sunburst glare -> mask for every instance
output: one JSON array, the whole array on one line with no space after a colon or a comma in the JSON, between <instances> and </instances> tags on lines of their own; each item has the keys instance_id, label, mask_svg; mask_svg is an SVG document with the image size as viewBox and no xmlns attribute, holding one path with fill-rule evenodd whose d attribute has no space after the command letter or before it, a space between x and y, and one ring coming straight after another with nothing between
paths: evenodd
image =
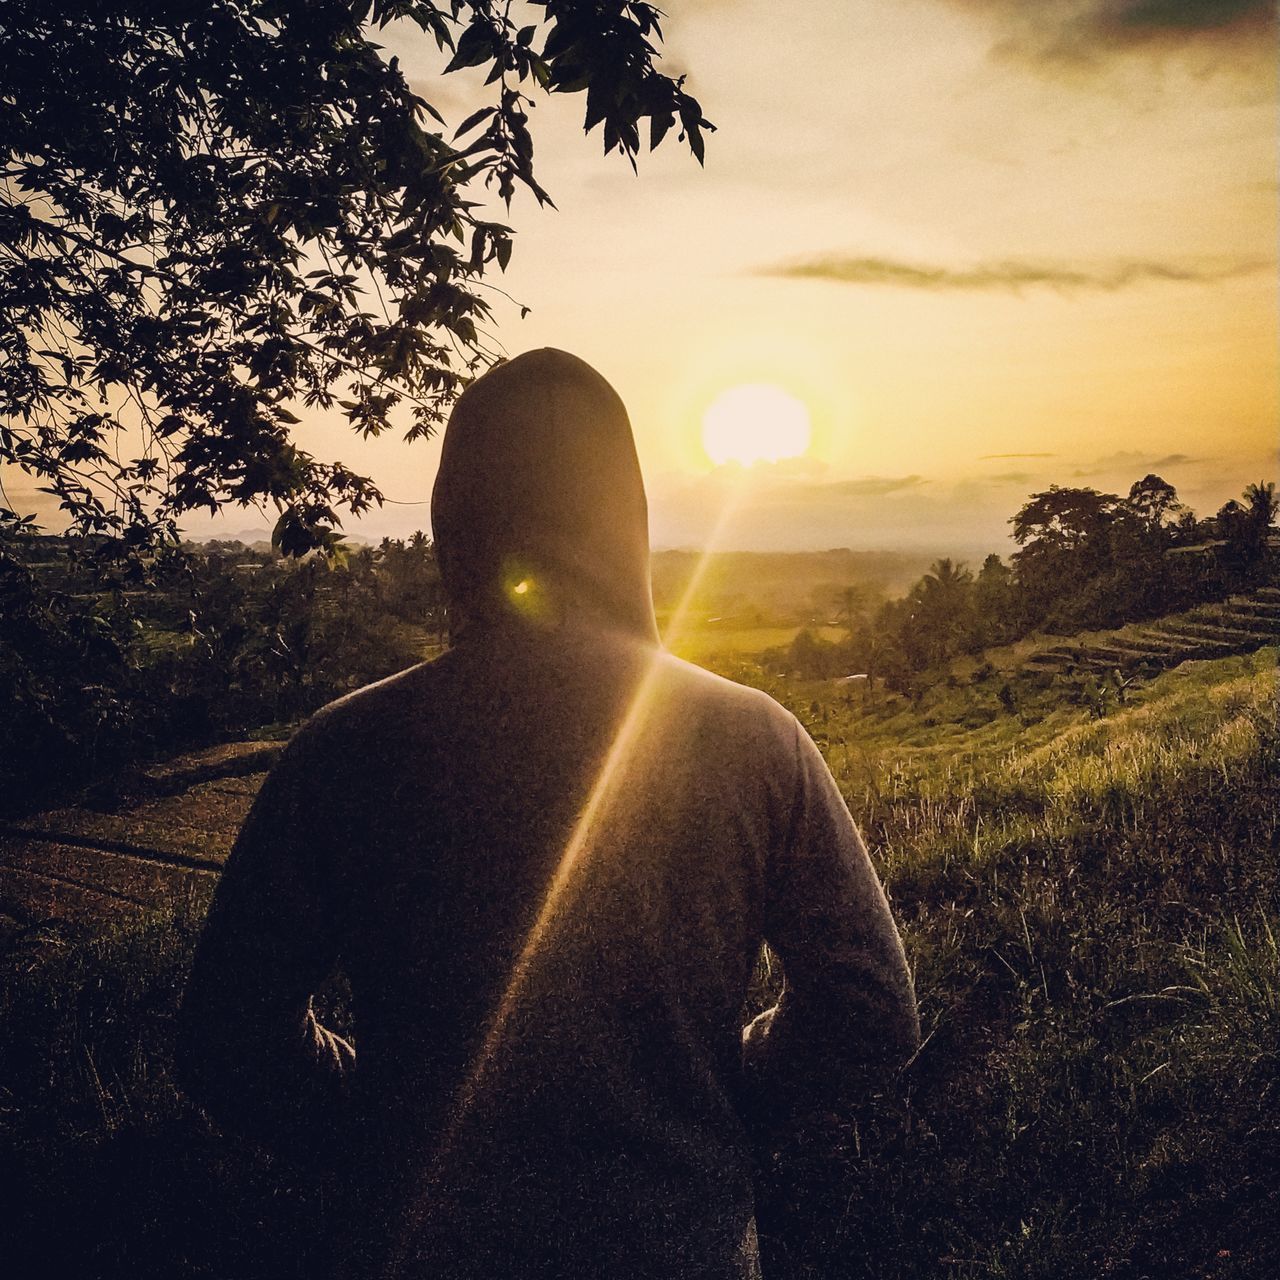
<instances>
[{"instance_id":1,"label":"sunburst glare","mask_svg":"<svg viewBox=\"0 0 1280 1280\"><path fill-rule=\"evenodd\" d=\"M703 416L703 445L708 456L719 466L733 461L747 467L760 462L774 462L803 455L809 447L812 433L809 408L800 400L777 385L764 383L739 384L723 392L710 404Z\"/></svg>"}]
</instances>

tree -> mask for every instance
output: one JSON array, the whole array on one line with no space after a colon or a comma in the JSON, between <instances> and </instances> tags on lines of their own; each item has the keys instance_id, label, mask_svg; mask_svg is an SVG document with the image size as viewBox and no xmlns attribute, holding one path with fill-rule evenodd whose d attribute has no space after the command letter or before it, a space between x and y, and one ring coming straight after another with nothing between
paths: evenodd
<instances>
[{"instance_id":1,"label":"tree","mask_svg":"<svg viewBox=\"0 0 1280 1280\"><path fill-rule=\"evenodd\" d=\"M993 552L985 558L975 582L974 600L979 636L984 644L1000 643L1016 636L1020 620L1019 600L1011 569Z\"/></svg>"},{"instance_id":2,"label":"tree","mask_svg":"<svg viewBox=\"0 0 1280 1280\"><path fill-rule=\"evenodd\" d=\"M1259 546L1264 544L1276 521L1277 516L1280 512L1280 501L1277 497L1275 482L1262 482L1248 484L1243 494L1245 508L1252 533Z\"/></svg>"},{"instance_id":3,"label":"tree","mask_svg":"<svg viewBox=\"0 0 1280 1280\"><path fill-rule=\"evenodd\" d=\"M974 632L974 582L972 573L961 564L945 557L935 562L913 589L909 598L912 604L908 633L903 636L904 648L920 655L922 665L932 665L949 660L968 647Z\"/></svg>"},{"instance_id":4,"label":"tree","mask_svg":"<svg viewBox=\"0 0 1280 1280\"><path fill-rule=\"evenodd\" d=\"M835 617L843 626L848 635L852 635L860 622L865 618L869 602L868 593L865 587L854 585L845 585L834 592L836 607Z\"/></svg>"},{"instance_id":5,"label":"tree","mask_svg":"<svg viewBox=\"0 0 1280 1280\"><path fill-rule=\"evenodd\" d=\"M1110 562L1109 532L1122 501L1115 495L1101 493L1091 488L1061 487L1053 485L1047 490L1034 494L1010 520L1019 550L1011 557L1033 617L1043 618L1090 580L1105 572Z\"/></svg>"},{"instance_id":6,"label":"tree","mask_svg":"<svg viewBox=\"0 0 1280 1280\"><path fill-rule=\"evenodd\" d=\"M430 434L465 381L493 358L482 328L491 310L482 290L485 273L506 267L513 247L510 228L481 214L486 189L508 204L518 185L549 201L534 177L528 114L535 92L585 93L584 126L635 164L646 119L652 148L674 127L700 161L707 122L679 79L658 72L659 12L650 4L625 0L534 0L537 22L520 27L495 0L80 0L7 0L0 25L0 463L15 463L56 495L76 531L120 535L123 548L174 537L176 517L187 510L266 501L280 512L274 540L287 553L334 545L341 510L357 514L382 499L369 479L306 454L292 438L301 410L338 406L356 433L376 436L406 414L408 439ZM486 69L491 101L448 134L441 114L411 90L394 58L385 59L372 34L394 20L414 25L442 51L443 70Z\"/></svg>"},{"instance_id":7,"label":"tree","mask_svg":"<svg viewBox=\"0 0 1280 1280\"><path fill-rule=\"evenodd\" d=\"M1155 533L1163 532L1185 509L1178 497L1175 487L1155 474L1149 474L1131 486L1125 505L1143 524L1148 531Z\"/></svg>"},{"instance_id":8,"label":"tree","mask_svg":"<svg viewBox=\"0 0 1280 1280\"><path fill-rule=\"evenodd\" d=\"M379 548L378 559L383 582L380 597L384 605L396 616L408 622L433 623L439 628L443 622L443 597L439 573L431 540L420 530L414 533L407 544L403 541L384 538Z\"/></svg>"},{"instance_id":9,"label":"tree","mask_svg":"<svg viewBox=\"0 0 1280 1280\"><path fill-rule=\"evenodd\" d=\"M1216 514L1215 523L1218 536L1228 543L1227 560L1237 570L1252 572L1264 561L1267 551L1267 544L1280 504L1277 500L1274 482L1260 482L1247 486L1242 496L1243 501L1229 500Z\"/></svg>"},{"instance_id":10,"label":"tree","mask_svg":"<svg viewBox=\"0 0 1280 1280\"><path fill-rule=\"evenodd\" d=\"M1127 497L1114 508L1108 534L1110 572L1092 584L1090 603L1100 621L1110 622L1165 612L1174 599L1170 574L1153 571L1177 536L1177 520L1186 510L1173 486L1152 472L1131 485Z\"/></svg>"},{"instance_id":11,"label":"tree","mask_svg":"<svg viewBox=\"0 0 1280 1280\"><path fill-rule=\"evenodd\" d=\"M1219 537L1229 542L1243 545L1248 541L1251 522L1246 508L1236 499L1229 499L1218 511L1214 518L1215 530Z\"/></svg>"},{"instance_id":12,"label":"tree","mask_svg":"<svg viewBox=\"0 0 1280 1280\"><path fill-rule=\"evenodd\" d=\"M1115 495L1103 494L1091 488L1062 487L1052 484L1048 490L1031 495L1029 500L1011 519L1014 539L1022 549L1015 557L1052 551L1076 552L1082 550L1106 530L1120 501Z\"/></svg>"},{"instance_id":13,"label":"tree","mask_svg":"<svg viewBox=\"0 0 1280 1280\"><path fill-rule=\"evenodd\" d=\"M1190 508L1184 507L1172 527L1171 540L1174 545L1180 545L1189 546L1203 539L1206 535L1203 523Z\"/></svg>"}]
</instances>

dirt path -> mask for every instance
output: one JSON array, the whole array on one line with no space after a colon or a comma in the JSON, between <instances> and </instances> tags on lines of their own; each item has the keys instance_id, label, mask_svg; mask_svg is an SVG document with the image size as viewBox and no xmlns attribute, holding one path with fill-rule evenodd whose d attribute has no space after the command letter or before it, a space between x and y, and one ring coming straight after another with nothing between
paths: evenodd
<instances>
[{"instance_id":1,"label":"dirt path","mask_svg":"<svg viewBox=\"0 0 1280 1280\"><path fill-rule=\"evenodd\" d=\"M0 938L52 922L91 930L127 915L207 898L279 744L235 744L160 766L147 781L152 789L169 793L146 796L109 807L81 807L50 810L0 827Z\"/></svg>"}]
</instances>

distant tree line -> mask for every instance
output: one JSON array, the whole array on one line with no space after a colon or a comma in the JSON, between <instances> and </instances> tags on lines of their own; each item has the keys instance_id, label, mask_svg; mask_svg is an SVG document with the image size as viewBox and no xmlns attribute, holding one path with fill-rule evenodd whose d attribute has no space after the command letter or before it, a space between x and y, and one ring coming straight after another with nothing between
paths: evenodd
<instances>
[{"instance_id":1,"label":"distant tree line","mask_svg":"<svg viewBox=\"0 0 1280 1280\"><path fill-rule=\"evenodd\" d=\"M432 543L424 534L297 560L231 541L171 551L142 566L135 560L114 576L104 570L94 538L37 537L10 524L0 535L0 813L115 775L132 764L301 718L334 697L419 661L444 640L446 617ZM1018 548L1007 562L989 555L976 573L949 559L937 560L902 598L886 600L868 588L850 586L834 593L830 602L845 636L836 643L803 629L789 646L762 656L767 667L816 679L859 673L902 694L915 693L954 658L1016 640L1032 631L1108 627L1213 600L1275 577L1275 485L1258 483L1202 521L1180 503L1172 486L1153 474L1138 481L1124 498L1087 489L1054 487L1031 496L1011 521Z\"/></svg>"},{"instance_id":2,"label":"distant tree line","mask_svg":"<svg viewBox=\"0 0 1280 1280\"><path fill-rule=\"evenodd\" d=\"M89 540L16 536L0 539L0 812L8 812L119 774L131 764L227 739L264 725L291 723L347 691L420 661L443 636L444 614L431 541L419 532L409 539L297 560L223 541L157 558L144 572L106 583Z\"/></svg>"},{"instance_id":3,"label":"distant tree line","mask_svg":"<svg viewBox=\"0 0 1280 1280\"><path fill-rule=\"evenodd\" d=\"M1279 558L1274 544L1278 502L1273 482L1250 483L1239 500L1230 500L1212 517L1200 519L1179 500L1174 485L1151 473L1134 483L1125 497L1086 488L1056 486L1032 495L1010 521L1018 548L1006 561L989 554L977 572L948 558L937 560L903 597L874 605L852 586L842 594L839 620L848 633L844 641L828 641L805 629L788 647L765 655L766 666L816 679L860 672L901 692L913 692L925 672L943 667L954 658L1015 641L1036 630L1066 634L1138 621L1225 597L1274 578Z\"/></svg>"}]
</instances>

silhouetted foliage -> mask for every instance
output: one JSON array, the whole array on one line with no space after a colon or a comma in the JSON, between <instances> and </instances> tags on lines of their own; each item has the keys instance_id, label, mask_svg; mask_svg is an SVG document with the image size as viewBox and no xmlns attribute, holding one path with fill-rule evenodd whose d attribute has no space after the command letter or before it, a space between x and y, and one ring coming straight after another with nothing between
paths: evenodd
<instances>
[{"instance_id":1,"label":"silhouetted foliage","mask_svg":"<svg viewBox=\"0 0 1280 1280\"><path fill-rule=\"evenodd\" d=\"M1186 509L1178 498L1175 487L1152 472L1131 486L1126 503L1128 508L1142 523L1148 532L1159 535L1170 522L1169 517L1174 517Z\"/></svg>"},{"instance_id":2,"label":"silhouetted foliage","mask_svg":"<svg viewBox=\"0 0 1280 1280\"><path fill-rule=\"evenodd\" d=\"M153 566L148 590L104 590L98 575L68 555L70 540L0 537L0 762L0 812L22 809L117 775L136 762L233 737L269 724L289 724L343 693L414 664L443 633L444 616L431 541L419 533L407 543L386 539L380 548L346 549L327 559L314 554L297 562L222 542L203 554L173 555Z\"/></svg>"},{"instance_id":3,"label":"silhouetted foliage","mask_svg":"<svg viewBox=\"0 0 1280 1280\"><path fill-rule=\"evenodd\" d=\"M100 761L131 736L134 709L131 703L127 629L108 598L86 607L59 590L50 590L4 543L0 541L0 798L37 786L46 778L91 777Z\"/></svg>"},{"instance_id":4,"label":"silhouetted foliage","mask_svg":"<svg viewBox=\"0 0 1280 1280\"><path fill-rule=\"evenodd\" d=\"M1121 499L1089 488L1064 488L1054 485L1048 490L1034 495L1011 519L1014 539L1021 548L1012 556L1020 585L1027 598L1032 612L1050 618L1065 599L1074 595L1110 567L1111 555L1109 532Z\"/></svg>"},{"instance_id":5,"label":"silhouetted foliage","mask_svg":"<svg viewBox=\"0 0 1280 1280\"><path fill-rule=\"evenodd\" d=\"M507 203L519 185L548 202L532 171L531 92L585 93L585 128L601 126L605 148L635 161L645 120L653 147L674 127L701 161L706 120L679 80L658 72L659 12L649 4L537 0L540 22L518 28L509 9L480 0L210 0L200 4L9 1L0 17L0 405L0 462L15 463L55 494L77 532L123 534L122 551L173 533L177 514L265 500L281 512L273 538L287 555L334 546L340 511L359 513L382 499L370 480L302 451L291 436L301 410L337 407L360 435L378 435L405 411L410 439L430 433L465 380L492 358L481 328L491 309L481 289L484 274L509 262L513 232L480 212L486 187ZM442 51L443 71L487 67L492 101L448 135L441 114L411 90L395 58L385 59L372 36L394 19L415 26Z\"/></svg>"},{"instance_id":6,"label":"silhouetted foliage","mask_svg":"<svg viewBox=\"0 0 1280 1280\"><path fill-rule=\"evenodd\" d=\"M1127 499L1085 488L1051 488L1033 495L1010 520L1019 546L1008 565L995 553L986 557L976 577L967 567L948 558L938 559L903 597L883 602L871 615L854 593L839 617L846 619L847 639L839 644L802 631L789 648L769 650L760 659L766 670L815 678L856 673L914 700L922 693L922 673L945 670L952 659L1017 640L1038 628L1067 634L1152 618L1249 589L1275 577L1278 556L1269 544L1278 508L1274 483L1248 485L1242 501L1230 501L1211 519L1200 521L1181 503L1173 486L1152 473L1132 485Z\"/></svg>"},{"instance_id":7,"label":"silhouetted foliage","mask_svg":"<svg viewBox=\"0 0 1280 1280\"><path fill-rule=\"evenodd\" d=\"M993 552L986 557L975 581L974 604L980 624L979 638L983 646L1003 643L1014 637L1018 631L1021 602L1011 569Z\"/></svg>"}]
</instances>

